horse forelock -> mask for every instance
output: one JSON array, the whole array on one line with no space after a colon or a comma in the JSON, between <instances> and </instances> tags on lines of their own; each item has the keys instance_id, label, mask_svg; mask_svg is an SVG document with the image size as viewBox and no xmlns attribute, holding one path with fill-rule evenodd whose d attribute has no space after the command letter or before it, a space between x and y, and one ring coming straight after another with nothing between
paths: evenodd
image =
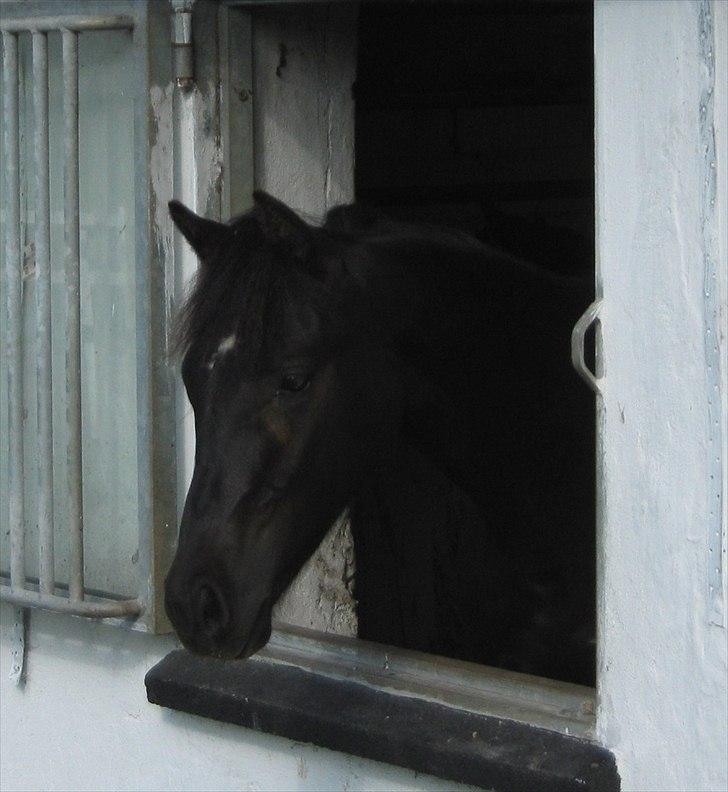
<instances>
[{"instance_id":1,"label":"horse forelock","mask_svg":"<svg viewBox=\"0 0 728 792\"><path fill-rule=\"evenodd\" d=\"M198 357L209 365L221 356L233 351L243 365L254 368L262 365L267 357L279 349L284 342L290 318L301 308L315 313L323 327L335 310L335 298L323 283L310 275L298 262L288 259L263 241L248 234L234 234L228 245L221 249L215 261L200 267L188 296L178 314L174 332L174 351L184 357L193 347Z\"/></svg>"}]
</instances>

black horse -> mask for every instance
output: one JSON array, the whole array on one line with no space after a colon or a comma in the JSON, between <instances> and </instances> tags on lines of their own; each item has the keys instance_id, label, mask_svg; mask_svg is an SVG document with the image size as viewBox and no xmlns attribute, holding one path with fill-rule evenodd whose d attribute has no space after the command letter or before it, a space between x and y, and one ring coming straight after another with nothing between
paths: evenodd
<instances>
[{"instance_id":1,"label":"black horse","mask_svg":"<svg viewBox=\"0 0 728 792\"><path fill-rule=\"evenodd\" d=\"M226 657L247 657L268 642L272 608L339 514L349 507L357 560L356 594L360 637L555 678L594 683L594 400L570 367L568 349L571 326L590 299L590 285L525 264L455 231L391 223L352 206L332 210L321 228L308 225L286 206L261 192L252 211L226 225L200 218L175 201L169 205L173 220L201 258L199 277L181 315L182 376L196 417L195 468L182 519L177 553L166 582L166 608L181 639L191 650Z\"/></svg>"}]
</instances>

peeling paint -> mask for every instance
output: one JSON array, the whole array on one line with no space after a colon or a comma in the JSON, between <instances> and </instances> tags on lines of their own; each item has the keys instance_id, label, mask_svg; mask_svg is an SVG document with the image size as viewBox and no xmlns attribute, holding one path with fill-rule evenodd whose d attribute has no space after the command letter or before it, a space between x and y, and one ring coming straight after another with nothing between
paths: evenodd
<instances>
[{"instance_id":1,"label":"peeling paint","mask_svg":"<svg viewBox=\"0 0 728 792\"><path fill-rule=\"evenodd\" d=\"M219 217L219 206L223 175L223 157L219 131L209 115L210 97L216 96L217 85L211 80L196 84L191 90L177 95L180 128L178 137L180 144L186 148L188 157L180 173L181 180L180 191L194 210L207 216Z\"/></svg>"},{"instance_id":2,"label":"peeling paint","mask_svg":"<svg viewBox=\"0 0 728 792\"><path fill-rule=\"evenodd\" d=\"M173 252L173 228L168 215L167 204L172 197L172 185L170 181L168 164L171 160L173 141L173 85L162 86L153 85L150 89L151 138L150 153L151 193L150 198L150 209L152 228L152 239L157 246L158 260L162 264L172 260ZM165 293L168 297L165 301L165 351L169 352L170 346L169 332L172 325L174 285L173 268L165 266Z\"/></svg>"},{"instance_id":3,"label":"peeling paint","mask_svg":"<svg viewBox=\"0 0 728 792\"><path fill-rule=\"evenodd\" d=\"M715 37L710 0L702 0L698 20L700 58L704 77L704 85L699 99L698 120L700 146L703 153L702 164L700 212L703 251L704 349L707 389L706 406L709 429L708 453L710 462L710 502L707 525L708 567L708 619L717 626L725 626L724 576L725 562L725 527L723 523L724 473L722 468L723 430L721 418L722 402L720 396L722 358L719 347L719 304L720 292L717 276L718 258L716 208L717 180L714 105L715 77Z\"/></svg>"}]
</instances>

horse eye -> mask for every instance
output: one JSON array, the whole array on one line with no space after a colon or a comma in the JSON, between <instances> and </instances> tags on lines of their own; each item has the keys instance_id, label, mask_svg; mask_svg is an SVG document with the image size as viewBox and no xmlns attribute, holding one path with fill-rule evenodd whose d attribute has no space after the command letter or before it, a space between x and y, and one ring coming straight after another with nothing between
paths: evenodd
<instances>
[{"instance_id":1,"label":"horse eye","mask_svg":"<svg viewBox=\"0 0 728 792\"><path fill-rule=\"evenodd\" d=\"M294 374L285 374L282 379L279 385L279 391L296 392L300 392L306 389L310 382L304 375Z\"/></svg>"}]
</instances>

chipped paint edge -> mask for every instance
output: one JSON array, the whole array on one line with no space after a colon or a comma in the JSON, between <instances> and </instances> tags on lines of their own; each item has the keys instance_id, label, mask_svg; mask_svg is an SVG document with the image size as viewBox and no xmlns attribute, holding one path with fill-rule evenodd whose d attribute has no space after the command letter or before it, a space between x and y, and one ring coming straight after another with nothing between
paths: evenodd
<instances>
[{"instance_id":1,"label":"chipped paint edge","mask_svg":"<svg viewBox=\"0 0 728 792\"><path fill-rule=\"evenodd\" d=\"M724 501L725 497L723 437L724 433L723 420L725 391L721 386L724 375L721 350L725 337L720 308L721 288L718 275L720 255L718 240L718 169L716 143L715 92L716 88L715 67L715 47L716 41L711 0L702 0L698 13L699 49L705 80L700 96L699 119L699 132L702 161L700 208L700 221L703 245L704 349L708 393L707 400L709 475L708 552L708 620L713 625L725 627L725 605L724 578L726 545L725 539Z\"/></svg>"}]
</instances>

